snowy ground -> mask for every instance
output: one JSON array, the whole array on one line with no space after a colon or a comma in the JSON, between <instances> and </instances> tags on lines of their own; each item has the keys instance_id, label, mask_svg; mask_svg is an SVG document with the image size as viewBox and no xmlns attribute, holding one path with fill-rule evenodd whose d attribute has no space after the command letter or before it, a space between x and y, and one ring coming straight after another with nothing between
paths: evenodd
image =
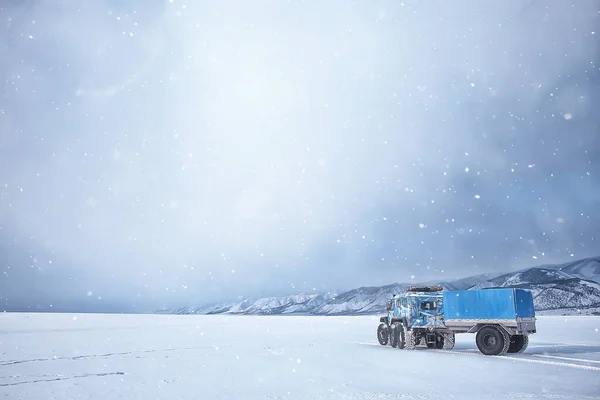
<instances>
[{"instance_id":1,"label":"snowy ground","mask_svg":"<svg viewBox=\"0 0 600 400\"><path fill-rule=\"evenodd\" d=\"M0 399L169 399L303 399L499 399L508 398L531 399L600 399L600 317L540 317L538 323L539 333L533 336L527 352L519 356L485 357L477 352L473 334L458 335L455 350L400 350L377 345L375 332L379 321L374 317L290 317L127 315L20 314L0 313Z\"/></svg>"},{"instance_id":2,"label":"snowy ground","mask_svg":"<svg viewBox=\"0 0 600 400\"><path fill-rule=\"evenodd\" d=\"M540 311L536 311L536 315L540 316L544 315L553 316L568 316L585 315L589 315L600 316L600 307L592 307L588 308L573 308L550 310Z\"/></svg>"}]
</instances>

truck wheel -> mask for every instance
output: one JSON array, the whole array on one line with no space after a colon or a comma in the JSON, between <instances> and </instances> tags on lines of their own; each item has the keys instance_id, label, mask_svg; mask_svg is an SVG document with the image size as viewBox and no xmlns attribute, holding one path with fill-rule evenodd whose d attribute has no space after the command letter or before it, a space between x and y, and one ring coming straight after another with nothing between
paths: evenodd
<instances>
[{"instance_id":1,"label":"truck wheel","mask_svg":"<svg viewBox=\"0 0 600 400\"><path fill-rule=\"evenodd\" d=\"M454 348L455 344L455 334L453 333L444 333L442 334L443 338L443 346L442 348L446 350L450 350Z\"/></svg>"},{"instance_id":2,"label":"truck wheel","mask_svg":"<svg viewBox=\"0 0 600 400\"><path fill-rule=\"evenodd\" d=\"M486 325L479 330L476 335L476 344L481 353L485 355L492 355L496 356L505 354L507 351L510 344L510 339L508 334L502 329L492 325Z\"/></svg>"},{"instance_id":3,"label":"truck wheel","mask_svg":"<svg viewBox=\"0 0 600 400\"><path fill-rule=\"evenodd\" d=\"M431 347L435 347L437 349L443 349L444 347L445 339L444 334L440 333L437 333L436 336L436 341L434 346Z\"/></svg>"},{"instance_id":4,"label":"truck wheel","mask_svg":"<svg viewBox=\"0 0 600 400\"><path fill-rule=\"evenodd\" d=\"M513 335L511 336L510 337L510 344L507 353L521 353L527 348L528 344L528 336L526 335Z\"/></svg>"},{"instance_id":5,"label":"truck wheel","mask_svg":"<svg viewBox=\"0 0 600 400\"><path fill-rule=\"evenodd\" d=\"M523 345L519 351L517 352L519 353L523 353L527 348L529 343L529 339L528 335L523 335L523 339L524 341Z\"/></svg>"},{"instance_id":6,"label":"truck wheel","mask_svg":"<svg viewBox=\"0 0 600 400\"><path fill-rule=\"evenodd\" d=\"M378 326L377 333L377 338L380 345L385 346L388 344L389 340L389 332L386 324L382 323Z\"/></svg>"},{"instance_id":7,"label":"truck wheel","mask_svg":"<svg viewBox=\"0 0 600 400\"><path fill-rule=\"evenodd\" d=\"M455 335L452 333L438 333L436 339L435 347L438 349L445 349L449 350L453 348L454 348L455 340Z\"/></svg>"},{"instance_id":8,"label":"truck wheel","mask_svg":"<svg viewBox=\"0 0 600 400\"><path fill-rule=\"evenodd\" d=\"M392 335L391 333L392 339L392 347L398 348L398 349L402 350L406 344L406 340L404 336L404 325L400 324L393 324L394 328L392 330Z\"/></svg>"},{"instance_id":9,"label":"truck wheel","mask_svg":"<svg viewBox=\"0 0 600 400\"><path fill-rule=\"evenodd\" d=\"M406 349L412 350L415 349L416 345L416 342L414 333L411 329L410 331L406 331L405 335L406 339L406 343L405 345Z\"/></svg>"},{"instance_id":10,"label":"truck wheel","mask_svg":"<svg viewBox=\"0 0 600 400\"><path fill-rule=\"evenodd\" d=\"M440 350L445 348L444 346L446 343L446 338L445 333L437 333L435 336L435 348Z\"/></svg>"},{"instance_id":11,"label":"truck wheel","mask_svg":"<svg viewBox=\"0 0 600 400\"><path fill-rule=\"evenodd\" d=\"M390 325L390 345L394 348L396 348L398 345L397 334L396 329L397 331L397 324L393 323L395 324Z\"/></svg>"}]
</instances>

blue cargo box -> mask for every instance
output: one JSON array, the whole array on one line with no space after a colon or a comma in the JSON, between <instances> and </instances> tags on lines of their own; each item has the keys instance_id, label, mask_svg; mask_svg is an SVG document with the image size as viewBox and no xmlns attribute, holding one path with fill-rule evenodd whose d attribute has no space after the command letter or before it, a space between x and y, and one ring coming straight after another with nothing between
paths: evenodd
<instances>
[{"instance_id":1,"label":"blue cargo box","mask_svg":"<svg viewBox=\"0 0 600 400\"><path fill-rule=\"evenodd\" d=\"M529 290L510 288L499 288L497 289L469 290L451 291L443 292L443 310L445 320L461 319L492 320L515 320L518 318L533 318L535 313L532 294Z\"/></svg>"}]
</instances>

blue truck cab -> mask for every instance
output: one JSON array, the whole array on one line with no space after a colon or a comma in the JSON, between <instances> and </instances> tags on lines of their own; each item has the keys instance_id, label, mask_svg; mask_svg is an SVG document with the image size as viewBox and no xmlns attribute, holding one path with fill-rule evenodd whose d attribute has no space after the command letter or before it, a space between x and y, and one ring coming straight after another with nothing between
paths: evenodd
<instances>
[{"instance_id":1,"label":"blue truck cab","mask_svg":"<svg viewBox=\"0 0 600 400\"><path fill-rule=\"evenodd\" d=\"M422 344L430 348L445 349L453 349L455 342L455 335L461 333L475 333L477 347L484 355L502 355L508 353L521 353L528 347L528 334L536 333L535 314L532 294L529 290L510 288L496 288L476 290L445 291L439 286L425 286L423 287L407 287L403 293L394 295L387 303L387 315L380 318L377 334L379 343L401 349L412 349Z\"/></svg>"},{"instance_id":2,"label":"blue truck cab","mask_svg":"<svg viewBox=\"0 0 600 400\"><path fill-rule=\"evenodd\" d=\"M403 295L395 295L388 303L388 323L391 324L393 320L399 318L406 322L406 325L412 327L439 327L443 326L442 295L439 293L424 293L410 292Z\"/></svg>"}]
</instances>

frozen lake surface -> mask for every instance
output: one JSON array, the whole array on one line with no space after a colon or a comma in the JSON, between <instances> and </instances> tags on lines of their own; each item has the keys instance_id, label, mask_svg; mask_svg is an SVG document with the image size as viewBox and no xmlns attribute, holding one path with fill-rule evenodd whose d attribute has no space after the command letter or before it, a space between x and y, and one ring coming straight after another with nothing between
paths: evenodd
<instances>
[{"instance_id":1,"label":"frozen lake surface","mask_svg":"<svg viewBox=\"0 0 600 400\"><path fill-rule=\"evenodd\" d=\"M563 399L600 399L600 317L582 316L575 317L553 316L538 317L538 333L531 336L530 346L524 354L489 357L479 354L472 334L457 335L457 345L452 351L427 349L403 350L380 346L376 339L377 317L348 317L135 315L2 313L0 317L0 399L137 399L141 400L212 399Z\"/></svg>"}]
</instances>

